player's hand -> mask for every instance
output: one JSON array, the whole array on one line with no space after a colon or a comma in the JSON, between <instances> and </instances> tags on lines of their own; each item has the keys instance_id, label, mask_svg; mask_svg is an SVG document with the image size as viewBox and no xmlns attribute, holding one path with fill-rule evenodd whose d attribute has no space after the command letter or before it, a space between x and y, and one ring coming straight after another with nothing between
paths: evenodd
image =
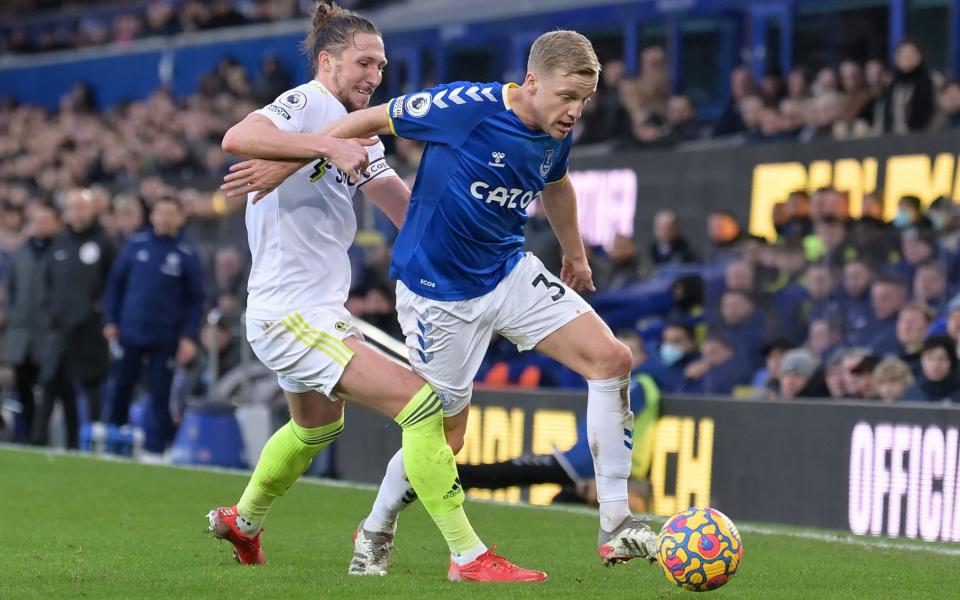
<instances>
[{"instance_id":1,"label":"player's hand","mask_svg":"<svg viewBox=\"0 0 960 600\"><path fill-rule=\"evenodd\" d=\"M197 346L190 338L180 338L176 354L176 361L180 366L185 366L194 360L197 354Z\"/></svg>"},{"instance_id":2,"label":"player's hand","mask_svg":"<svg viewBox=\"0 0 960 600\"><path fill-rule=\"evenodd\" d=\"M109 324L103 327L103 335L105 339L109 341L115 341L118 337L118 329L116 325L112 324Z\"/></svg>"},{"instance_id":3,"label":"player's hand","mask_svg":"<svg viewBox=\"0 0 960 600\"><path fill-rule=\"evenodd\" d=\"M363 138L345 139L331 138L327 146L326 157L354 181L360 181L362 173L366 170L369 163L369 156L365 147L377 144L379 140L372 138Z\"/></svg>"},{"instance_id":4,"label":"player's hand","mask_svg":"<svg viewBox=\"0 0 960 600\"><path fill-rule=\"evenodd\" d=\"M594 292L596 291L592 278L592 271L586 258L571 259L564 255L562 261L562 267L560 276L562 281L577 292L585 291Z\"/></svg>"},{"instance_id":5,"label":"player's hand","mask_svg":"<svg viewBox=\"0 0 960 600\"><path fill-rule=\"evenodd\" d=\"M230 166L230 172L224 178L224 184L219 188L229 198L246 198L249 193L255 192L252 202L255 204L308 162L300 160L279 160L251 159Z\"/></svg>"}]
</instances>

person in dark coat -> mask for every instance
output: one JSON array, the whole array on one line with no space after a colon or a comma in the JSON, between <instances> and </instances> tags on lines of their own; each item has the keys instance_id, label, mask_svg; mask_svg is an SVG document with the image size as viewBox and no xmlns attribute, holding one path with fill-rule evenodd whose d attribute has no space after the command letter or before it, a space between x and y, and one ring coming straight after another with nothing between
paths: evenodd
<instances>
[{"instance_id":1,"label":"person in dark coat","mask_svg":"<svg viewBox=\"0 0 960 600\"><path fill-rule=\"evenodd\" d=\"M49 313L44 310L47 268L51 257L52 240L62 228L60 213L54 205L49 203L36 203L29 206L27 212L27 241L12 254L8 270L7 287L7 330L5 338L7 359L14 369L16 389L28 435L34 432L34 390L39 381L40 371L49 350ZM72 415L68 412L65 418L76 420L75 405Z\"/></svg>"},{"instance_id":2,"label":"person in dark coat","mask_svg":"<svg viewBox=\"0 0 960 600\"><path fill-rule=\"evenodd\" d=\"M925 63L922 51L916 42L909 40L903 40L897 46L895 53L895 71L893 80L883 95L883 131L899 134L926 130L936 114L936 102L934 82Z\"/></svg>"},{"instance_id":3,"label":"person in dark coat","mask_svg":"<svg viewBox=\"0 0 960 600\"><path fill-rule=\"evenodd\" d=\"M47 309L49 313L53 339L46 387L50 391L45 396L38 421L39 442L46 443L46 427L56 398L63 398L65 405L72 400L78 387L82 390L87 402L87 416L90 421L99 421L101 417L101 391L109 366L107 342L102 335L102 299L110 269L115 257L115 249L109 237L97 221L97 210L92 193L88 190L73 189L66 196L64 218L67 228L54 239L48 277Z\"/></svg>"},{"instance_id":4,"label":"person in dark coat","mask_svg":"<svg viewBox=\"0 0 960 600\"><path fill-rule=\"evenodd\" d=\"M148 363L150 408L154 427L148 430L144 448L150 453L162 453L173 434L173 424L170 412L170 391L175 364L187 365L195 358L203 310L204 282L200 260L194 247L179 236L184 220L182 208L176 198L157 199L150 216L152 228L133 235L123 248L110 273L105 298L105 325L103 334L114 346L118 358L113 375L109 423L121 426L127 422L130 402L144 363Z\"/></svg>"},{"instance_id":5,"label":"person in dark coat","mask_svg":"<svg viewBox=\"0 0 960 600\"><path fill-rule=\"evenodd\" d=\"M960 402L960 365L956 354L954 341L948 336L939 335L930 337L926 340L920 353L921 357L921 370L917 375L915 383L903 393L902 399L910 400Z\"/></svg>"}]
</instances>

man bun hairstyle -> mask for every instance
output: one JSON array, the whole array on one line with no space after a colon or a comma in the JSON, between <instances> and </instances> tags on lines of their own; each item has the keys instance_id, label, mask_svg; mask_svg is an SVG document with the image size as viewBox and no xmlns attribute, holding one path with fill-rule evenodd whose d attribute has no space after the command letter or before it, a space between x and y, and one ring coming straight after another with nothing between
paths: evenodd
<instances>
[{"instance_id":1,"label":"man bun hairstyle","mask_svg":"<svg viewBox=\"0 0 960 600\"><path fill-rule=\"evenodd\" d=\"M368 33L380 35L378 28L368 19L352 11L342 8L332 1L316 0L313 11L311 31L303 41L300 48L309 58L312 74L317 72L318 64L318 56L320 52L325 51L334 55L339 55L348 45L353 43L354 37L357 33Z\"/></svg>"}]
</instances>

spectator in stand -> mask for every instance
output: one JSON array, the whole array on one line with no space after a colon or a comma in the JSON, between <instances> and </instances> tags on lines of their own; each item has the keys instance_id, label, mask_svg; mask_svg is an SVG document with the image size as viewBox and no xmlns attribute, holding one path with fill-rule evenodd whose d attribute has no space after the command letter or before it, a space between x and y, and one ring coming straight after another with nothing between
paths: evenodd
<instances>
[{"instance_id":1,"label":"spectator in stand","mask_svg":"<svg viewBox=\"0 0 960 600\"><path fill-rule=\"evenodd\" d=\"M747 141L763 141L765 137L761 129L761 117L764 107L762 98L759 95L751 94L742 98L738 104L738 110L743 126L743 133Z\"/></svg>"},{"instance_id":2,"label":"spectator in stand","mask_svg":"<svg viewBox=\"0 0 960 600\"><path fill-rule=\"evenodd\" d=\"M145 36L168 36L173 35L179 32L180 28L174 4L171 0L154 0L148 4L146 14L146 25L144 31Z\"/></svg>"},{"instance_id":3,"label":"spectator in stand","mask_svg":"<svg viewBox=\"0 0 960 600\"><path fill-rule=\"evenodd\" d=\"M649 248L649 257L653 264L657 266L668 264L683 264L697 262L697 256L690 247L689 243L680 230L680 222L675 212L671 210L661 210L655 214L653 222L653 240Z\"/></svg>"},{"instance_id":4,"label":"spectator in stand","mask_svg":"<svg viewBox=\"0 0 960 600\"><path fill-rule=\"evenodd\" d=\"M920 352L933 319L934 314L930 307L920 301L913 301L904 306L898 315L896 327L896 335L900 348L898 353L900 357L910 368L912 372L918 373L920 364Z\"/></svg>"},{"instance_id":5,"label":"spectator in stand","mask_svg":"<svg viewBox=\"0 0 960 600\"><path fill-rule=\"evenodd\" d=\"M785 99L801 103L806 101L810 98L809 77L804 67L800 66L792 69L787 78L787 95Z\"/></svg>"},{"instance_id":6,"label":"spectator in stand","mask_svg":"<svg viewBox=\"0 0 960 600\"><path fill-rule=\"evenodd\" d=\"M730 98L714 128L713 135L717 137L737 134L745 132L746 128L741 113L741 100L755 93L755 85L750 69L746 66L739 66L732 71L730 77Z\"/></svg>"},{"instance_id":7,"label":"spectator in stand","mask_svg":"<svg viewBox=\"0 0 960 600\"><path fill-rule=\"evenodd\" d=\"M16 390L28 436L35 435L35 389L45 372L49 354L50 314L46 309L47 295L46 275L52 258L52 241L62 228L60 213L52 203L35 202L27 208L27 240L11 256L7 277L6 330L5 334L6 358L13 367ZM76 446L77 425L76 418L76 405L64 404L68 429L68 445Z\"/></svg>"},{"instance_id":8,"label":"spectator in stand","mask_svg":"<svg viewBox=\"0 0 960 600\"><path fill-rule=\"evenodd\" d=\"M686 380L683 389L689 393L725 395L733 393L735 387L749 382L752 373L750 367L745 367L744 362L736 359L731 342L723 336L712 334L707 336L702 345L702 357L688 365L684 372Z\"/></svg>"},{"instance_id":9,"label":"spectator in stand","mask_svg":"<svg viewBox=\"0 0 960 600\"><path fill-rule=\"evenodd\" d=\"M819 70L811 86L811 91L814 98L829 94L837 94L840 90L840 79L836 69L827 65Z\"/></svg>"},{"instance_id":10,"label":"spectator in stand","mask_svg":"<svg viewBox=\"0 0 960 600\"><path fill-rule=\"evenodd\" d=\"M804 190L795 190L788 195L786 203L789 220L782 234L786 241L799 241L812 233L813 225L811 218L811 203L809 194Z\"/></svg>"},{"instance_id":11,"label":"spectator in stand","mask_svg":"<svg viewBox=\"0 0 960 600\"><path fill-rule=\"evenodd\" d=\"M808 323L812 320L833 317L839 310L839 304L835 296L836 278L834 273L827 264L822 262L810 264L807 268L803 284L806 296L799 306L798 320L802 323Z\"/></svg>"},{"instance_id":12,"label":"spectator in stand","mask_svg":"<svg viewBox=\"0 0 960 600\"><path fill-rule=\"evenodd\" d=\"M844 367L844 361L848 349L841 347L832 352L826 362L824 372L826 384L830 398L839 399L847 397L846 386L846 371Z\"/></svg>"},{"instance_id":13,"label":"spectator in stand","mask_svg":"<svg viewBox=\"0 0 960 600\"><path fill-rule=\"evenodd\" d=\"M880 400L886 403L891 403L903 398L904 394L914 383L914 377L909 366L901 360L895 357L889 356L880 361L873 373L873 385Z\"/></svg>"},{"instance_id":14,"label":"spectator in stand","mask_svg":"<svg viewBox=\"0 0 960 600\"><path fill-rule=\"evenodd\" d=\"M584 106L584 114L578 125L583 125L578 130L575 140L577 144L589 144L616 140L623 137L625 133L631 126L631 117L620 97L624 95L623 89L625 85L625 66L622 60L613 60L605 63L602 68L600 84L594 99Z\"/></svg>"},{"instance_id":15,"label":"spectator in stand","mask_svg":"<svg viewBox=\"0 0 960 600\"><path fill-rule=\"evenodd\" d=\"M852 133L859 136L865 135L872 121L874 96L865 78L861 64L851 60L846 60L839 65L840 72L841 86L844 97L844 105L841 115L842 119L846 122Z\"/></svg>"},{"instance_id":16,"label":"spectator in stand","mask_svg":"<svg viewBox=\"0 0 960 600\"><path fill-rule=\"evenodd\" d=\"M917 227L923 229L932 229L932 224L924 213L921 200L918 196L908 195L900 198L898 205L898 210L892 222L895 227L900 230L904 230L913 227Z\"/></svg>"},{"instance_id":17,"label":"spectator in stand","mask_svg":"<svg viewBox=\"0 0 960 600\"><path fill-rule=\"evenodd\" d=\"M864 334L870 323L871 311L870 291L875 277L874 269L863 259L856 259L846 263L843 268L842 284L838 299L840 321L844 323L848 339L857 339Z\"/></svg>"},{"instance_id":18,"label":"spectator in stand","mask_svg":"<svg viewBox=\"0 0 960 600\"><path fill-rule=\"evenodd\" d=\"M942 265L933 258L918 265L915 270L912 289L914 299L923 302L931 309L933 314L937 314L945 307L947 299L946 277Z\"/></svg>"},{"instance_id":19,"label":"spectator in stand","mask_svg":"<svg viewBox=\"0 0 960 600\"><path fill-rule=\"evenodd\" d=\"M780 369L781 374L778 399L788 400L799 398L812 398L825 397L829 393L824 379L823 372L819 369L820 361L819 356L804 347L787 351L783 357Z\"/></svg>"},{"instance_id":20,"label":"spectator in stand","mask_svg":"<svg viewBox=\"0 0 960 600\"><path fill-rule=\"evenodd\" d=\"M680 322L670 322L664 327L659 348L656 357L649 357L642 369L656 378L664 392L684 393L688 391L684 374L686 368L692 363L700 360L701 356L697 346L694 329L691 325Z\"/></svg>"},{"instance_id":21,"label":"spectator in stand","mask_svg":"<svg viewBox=\"0 0 960 600\"><path fill-rule=\"evenodd\" d=\"M851 223L849 239L858 250L858 254L878 264L895 263L900 260L900 240L897 230L883 218L883 204L882 195L878 192L872 192L864 195L860 218Z\"/></svg>"},{"instance_id":22,"label":"spectator in stand","mask_svg":"<svg viewBox=\"0 0 960 600\"><path fill-rule=\"evenodd\" d=\"M761 350L768 339L765 315L756 309L756 302L747 291L732 289L724 292L721 298L719 318L714 320L709 326L710 332L717 334L729 340L735 351L737 362L743 364L752 376L762 361Z\"/></svg>"},{"instance_id":23,"label":"spectator in stand","mask_svg":"<svg viewBox=\"0 0 960 600\"><path fill-rule=\"evenodd\" d=\"M666 113L666 105L669 94L669 74L666 54L663 47L655 45L645 48L642 52L640 58L640 76L633 80L624 81L621 87L621 101L632 116L636 117L640 115L656 115L662 118Z\"/></svg>"},{"instance_id":24,"label":"spectator in stand","mask_svg":"<svg viewBox=\"0 0 960 600\"><path fill-rule=\"evenodd\" d=\"M938 250L936 236L933 231L927 228L911 227L901 232L903 261L895 265L897 273L902 274L911 284L920 265L936 260Z\"/></svg>"},{"instance_id":25,"label":"spectator in stand","mask_svg":"<svg viewBox=\"0 0 960 600\"><path fill-rule=\"evenodd\" d=\"M932 336L926 340L921 351L921 368L914 384L903 395L903 399L910 400L935 401L960 402L960 374L954 340L946 336Z\"/></svg>"},{"instance_id":26,"label":"spectator in stand","mask_svg":"<svg viewBox=\"0 0 960 600\"><path fill-rule=\"evenodd\" d=\"M877 59L872 59L867 62L864 69L866 81L875 99L875 107L882 109L882 103L878 101L893 80L893 75L890 71L887 64L881 60ZM875 110L874 122L877 122L876 116L878 112L882 117L882 110Z\"/></svg>"},{"instance_id":27,"label":"spectator in stand","mask_svg":"<svg viewBox=\"0 0 960 600\"><path fill-rule=\"evenodd\" d=\"M960 80L951 80L944 85L939 95L939 111L941 115L942 123L942 128L949 129L953 129L960 128Z\"/></svg>"},{"instance_id":28,"label":"spectator in stand","mask_svg":"<svg viewBox=\"0 0 960 600\"><path fill-rule=\"evenodd\" d=\"M723 210L712 211L708 217L707 232L710 243L709 262L716 264L734 258L739 252L741 244L745 241L745 236L735 216L731 212Z\"/></svg>"},{"instance_id":29,"label":"spectator in stand","mask_svg":"<svg viewBox=\"0 0 960 600\"><path fill-rule=\"evenodd\" d=\"M782 73L779 69L774 68L766 71L760 81L759 92L765 106L771 108L776 109L784 98L786 94L785 85Z\"/></svg>"},{"instance_id":30,"label":"spectator in stand","mask_svg":"<svg viewBox=\"0 0 960 600\"><path fill-rule=\"evenodd\" d=\"M618 290L638 282L641 278L642 266L636 243L633 237L620 234L616 234L611 248L607 254L610 268L608 273L603 280L603 290Z\"/></svg>"},{"instance_id":31,"label":"spectator in stand","mask_svg":"<svg viewBox=\"0 0 960 600\"><path fill-rule=\"evenodd\" d=\"M897 354L900 350L896 334L896 326L898 313L906 303L908 295L906 287L902 280L894 276L884 276L877 277L871 288L871 316L868 327L847 337L848 343L866 346L874 353L880 355Z\"/></svg>"},{"instance_id":32,"label":"spectator in stand","mask_svg":"<svg viewBox=\"0 0 960 600\"><path fill-rule=\"evenodd\" d=\"M782 359L787 352L795 348L793 342L784 338L776 338L765 345L761 351L765 365L757 370L752 379L750 386L759 389L765 389L767 393L765 396L775 396L779 393Z\"/></svg>"},{"instance_id":33,"label":"spectator in stand","mask_svg":"<svg viewBox=\"0 0 960 600\"><path fill-rule=\"evenodd\" d=\"M820 318L811 320L808 328L808 333L805 346L818 354L822 359L826 360L838 348L842 341L843 337L843 333L841 324L833 319L823 318Z\"/></svg>"},{"instance_id":34,"label":"spectator in stand","mask_svg":"<svg viewBox=\"0 0 960 600\"><path fill-rule=\"evenodd\" d=\"M923 53L918 44L910 39L899 42L895 52L895 70L892 82L885 91L883 97L883 131L901 134L926 130L931 123L936 111L936 103L934 81L924 61Z\"/></svg>"},{"instance_id":35,"label":"spectator in stand","mask_svg":"<svg viewBox=\"0 0 960 600\"><path fill-rule=\"evenodd\" d=\"M805 115L805 125L798 135L798 141L805 143L815 141L829 140L834 138L834 124L841 115L843 107L843 98L837 91L827 91L817 96L807 103Z\"/></svg>"},{"instance_id":36,"label":"spectator in stand","mask_svg":"<svg viewBox=\"0 0 960 600\"><path fill-rule=\"evenodd\" d=\"M868 400L877 399L879 396L874 384L873 373L881 360L879 356L872 354L868 354L860 359L856 364L850 365L850 376L855 385L856 393L852 396L859 399Z\"/></svg>"},{"instance_id":37,"label":"spectator in stand","mask_svg":"<svg viewBox=\"0 0 960 600\"><path fill-rule=\"evenodd\" d=\"M870 349L862 347L850 347L843 350L841 362L844 396L846 398L861 398L861 390L862 376L854 371L858 365L860 365L864 358L871 355Z\"/></svg>"},{"instance_id":38,"label":"spectator in stand","mask_svg":"<svg viewBox=\"0 0 960 600\"><path fill-rule=\"evenodd\" d=\"M666 124L663 135L673 143L677 143L701 139L704 135L704 126L697 118L695 109L689 97L684 95L671 96L667 103Z\"/></svg>"}]
</instances>

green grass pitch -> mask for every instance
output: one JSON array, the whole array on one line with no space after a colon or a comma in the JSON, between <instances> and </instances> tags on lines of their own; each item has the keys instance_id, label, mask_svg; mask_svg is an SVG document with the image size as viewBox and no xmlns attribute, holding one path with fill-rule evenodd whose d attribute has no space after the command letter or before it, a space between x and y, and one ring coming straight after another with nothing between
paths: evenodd
<instances>
[{"instance_id":1,"label":"green grass pitch","mask_svg":"<svg viewBox=\"0 0 960 600\"><path fill-rule=\"evenodd\" d=\"M274 505L264 536L268 565L242 568L231 560L229 545L207 536L205 513L211 508L233 502L247 480L244 474L152 467L132 463L0 448L0 599L41 598L225 598L341 598L432 599L445 598L670 598L693 595L670 586L655 566L631 563L605 569L595 555L596 517L582 512L468 503L467 510L481 537L518 563L548 571L551 580L543 584L503 585L454 584L446 581L447 556L442 538L419 505L402 516L393 569L387 578L357 578L346 575L353 528L370 507L372 490L300 483ZM832 536L805 530L762 530L741 524L745 555L741 570L729 584L709 597L764 598L929 598L960 597L960 547L892 541L853 540L841 534Z\"/></svg>"}]
</instances>

